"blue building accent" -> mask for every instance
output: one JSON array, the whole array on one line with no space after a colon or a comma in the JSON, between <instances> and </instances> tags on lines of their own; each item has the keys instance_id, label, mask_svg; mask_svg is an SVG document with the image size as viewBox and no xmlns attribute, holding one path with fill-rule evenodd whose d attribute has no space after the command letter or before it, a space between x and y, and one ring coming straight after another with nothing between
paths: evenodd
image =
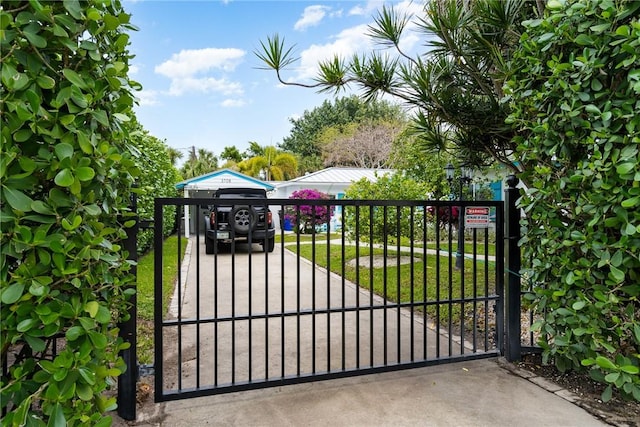
<instances>
[{"instance_id":1,"label":"blue building accent","mask_svg":"<svg viewBox=\"0 0 640 427\"><path fill-rule=\"evenodd\" d=\"M503 200L503 185L502 181L495 181L497 182L493 182L489 185L493 193L493 200L500 201L498 200Z\"/></svg>"}]
</instances>

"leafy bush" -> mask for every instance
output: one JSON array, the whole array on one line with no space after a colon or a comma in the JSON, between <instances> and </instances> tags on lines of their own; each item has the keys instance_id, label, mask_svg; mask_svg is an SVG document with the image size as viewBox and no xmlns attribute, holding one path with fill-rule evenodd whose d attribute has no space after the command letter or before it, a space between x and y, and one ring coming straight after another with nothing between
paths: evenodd
<instances>
[{"instance_id":1,"label":"leafy bush","mask_svg":"<svg viewBox=\"0 0 640 427\"><path fill-rule=\"evenodd\" d=\"M393 243L396 238L404 237L413 238L411 232L412 226L415 235L422 235L422 228L424 224L424 210L414 209L412 224L411 207L404 207L388 209L379 206L375 207L362 206L359 210L359 215L356 215L356 208L348 205L345 209L345 222L344 227L347 234L350 238L356 238L356 233L361 241L370 241L370 228L373 227L373 241L378 243L387 241ZM345 198L349 199L372 200L422 200L428 193L428 185L417 182L401 173L379 176L376 182L372 182L364 178L352 184L345 193ZM400 226L400 237L396 232L398 225Z\"/></svg>"},{"instance_id":2,"label":"leafy bush","mask_svg":"<svg viewBox=\"0 0 640 427\"><path fill-rule=\"evenodd\" d=\"M551 1L545 18L526 22L520 50L513 57L514 73L506 88L513 112L508 120L521 130L518 153L528 172L522 177L531 185L521 201L526 217L523 244L524 265L530 265L530 270L525 272L538 286L532 299L543 318L538 325L542 333L545 360L552 359L560 370L590 368L592 377L607 384L602 400L609 400L615 387L626 397L640 399L640 170L639 166L640 130L639 100L640 94L640 3L581 0L570 2Z\"/></svg>"},{"instance_id":3,"label":"leafy bush","mask_svg":"<svg viewBox=\"0 0 640 427\"><path fill-rule=\"evenodd\" d=\"M122 126L130 113L134 100L127 75L129 54L126 49L128 43L129 17L117 2L42 2L4 1L0 10L0 49L2 53L1 92L2 115L0 165L2 250L0 255L1 347L2 370L0 402L3 413L2 425L109 425L112 419L101 414L115 407L115 398L104 394L125 367L118 353L127 346L118 337L117 324L126 313L126 301L131 292L127 287L134 281L122 242L126 235L128 208L132 184L138 171L126 147Z\"/></svg>"},{"instance_id":4,"label":"leafy bush","mask_svg":"<svg viewBox=\"0 0 640 427\"><path fill-rule=\"evenodd\" d=\"M167 152L167 146L160 140L152 136L138 124L134 122L129 133L129 142L135 149L135 161L139 168L144 171L137 180L138 190L137 211L139 217L143 220L153 219L154 211L154 197L176 197L176 190L175 184L181 180L178 170L172 165ZM176 211L176 206L166 206L163 212L163 235L167 236L175 229ZM145 253L151 246L153 242L153 229L139 230L137 241L137 249L139 254Z\"/></svg>"},{"instance_id":5,"label":"leafy bush","mask_svg":"<svg viewBox=\"0 0 640 427\"><path fill-rule=\"evenodd\" d=\"M327 224L333 214L334 207L323 204L315 205L286 206L284 218L292 223L295 232L306 233L310 233L314 231L317 226L321 226ZM327 194L314 189L301 189L293 192L289 198L303 200L329 200L330 196Z\"/></svg>"}]
</instances>

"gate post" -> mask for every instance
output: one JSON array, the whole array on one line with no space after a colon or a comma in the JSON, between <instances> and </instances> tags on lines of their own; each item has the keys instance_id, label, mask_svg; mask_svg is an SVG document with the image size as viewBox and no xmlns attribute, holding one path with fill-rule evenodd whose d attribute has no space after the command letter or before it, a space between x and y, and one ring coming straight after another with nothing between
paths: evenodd
<instances>
[{"instance_id":1,"label":"gate post","mask_svg":"<svg viewBox=\"0 0 640 427\"><path fill-rule=\"evenodd\" d=\"M118 377L117 403L118 405L117 411L119 416L126 420L136 420L136 384L138 375L137 354L137 337L136 330L137 308L137 297L135 293L129 299L130 306L128 313L129 317L127 320L119 324L119 336L126 342L130 344L129 348L121 351L121 355L124 360L126 367L126 371ZM133 226L126 229L127 237L124 243L124 248L129 253L128 260L137 261L137 237L139 229L139 223L137 213L137 197L135 193L131 193L131 210L134 214L133 218L135 222ZM137 267L135 263L131 266L131 274L137 277Z\"/></svg>"},{"instance_id":2,"label":"gate post","mask_svg":"<svg viewBox=\"0 0 640 427\"><path fill-rule=\"evenodd\" d=\"M506 279L507 284L505 294L506 334L506 359L511 362L520 360L521 354L521 282L520 278L521 254L518 243L521 237L520 226L520 209L516 207L516 202L519 197L519 190L516 186L520 180L514 175L509 175L506 181L509 187L505 190L506 224L506 238L507 242L506 259Z\"/></svg>"}]
</instances>

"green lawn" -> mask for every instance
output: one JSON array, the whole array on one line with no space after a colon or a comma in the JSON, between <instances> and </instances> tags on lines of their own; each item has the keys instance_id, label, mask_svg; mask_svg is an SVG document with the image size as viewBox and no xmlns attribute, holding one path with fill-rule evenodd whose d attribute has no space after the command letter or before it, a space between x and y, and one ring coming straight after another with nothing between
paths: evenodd
<instances>
[{"instance_id":1,"label":"green lawn","mask_svg":"<svg viewBox=\"0 0 640 427\"><path fill-rule=\"evenodd\" d=\"M138 359L141 364L148 364L153 362L153 344L154 286L154 251L153 250L139 258L137 269L137 325ZM178 246L178 239L176 235L166 238L163 247L163 310L165 314L173 292L179 266L183 258L188 240L181 236L181 245L180 263L177 262Z\"/></svg>"},{"instance_id":2,"label":"green lawn","mask_svg":"<svg viewBox=\"0 0 640 427\"><path fill-rule=\"evenodd\" d=\"M373 284L373 292L381 296L386 295L387 300L407 302L424 300L425 294L428 301L458 299L462 296L461 272L449 266L449 260L455 265L455 257L427 255L426 266L421 252L415 249L413 256L420 259L412 264L400 264L399 271L395 259L390 260L386 268L368 268L361 265L356 273L356 267L348 265L349 261L359 257L368 257L371 253L369 247L360 247L358 255L355 246L344 246L344 254L340 244L332 244L329 249L329 270L369 290ZM495 267L493 263L488 264L488 278L485 278L484 263L477 263L474 282L473 260L465 259L464 297L484 296L495 292ZM318 265L327 268L327 244L318 242L314 245L300 245L300 256L313 261ZM429 306L426 311L433 316L438 310L442 322L449 316L449 303ZM451 307L451 315L455 318L459 318L461 305L454 303ZM389 248L387 253L388 257L396 257L398 253L393 248ZM374 248L373 255L383 255L383 249ZM295 253L297 249L295 245L287 247ZM410 256L411 252L400 252L400 255ZM439 279L436 284L436 272L439 267ZM472 307L469 303L464 312L470 311Z\"/></svg>"}]
</instances>

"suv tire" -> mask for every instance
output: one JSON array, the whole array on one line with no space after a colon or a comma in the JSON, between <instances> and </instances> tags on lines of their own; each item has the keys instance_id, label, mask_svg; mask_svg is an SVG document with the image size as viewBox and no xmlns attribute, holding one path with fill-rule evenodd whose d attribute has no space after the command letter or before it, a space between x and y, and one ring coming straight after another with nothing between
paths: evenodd
<instances>
[{"instance_id":1,"label":"suv tire","mask_svg":"<svg viewBox=\"0 0 640 427\"><path fill-rule=\"evenodd\" d=\"M266 245L263 241L262 244L264 252L268 252L270 253L274 251L275 245L275 238L272 238L267 240Z\"/></svg>"},{"instance_id":2,"label":"suv tire","mask_svg":"<svg viewBox=\"0 0 640 427\"><path fill-rule=\"evenodd\" d=\"M242 234L246 234L253 230L257 222L257 214L253 207L248 206L244 205L234 207L230 214L229 222L231 227L238 233Z\"/></svg>"}]
</instances>

